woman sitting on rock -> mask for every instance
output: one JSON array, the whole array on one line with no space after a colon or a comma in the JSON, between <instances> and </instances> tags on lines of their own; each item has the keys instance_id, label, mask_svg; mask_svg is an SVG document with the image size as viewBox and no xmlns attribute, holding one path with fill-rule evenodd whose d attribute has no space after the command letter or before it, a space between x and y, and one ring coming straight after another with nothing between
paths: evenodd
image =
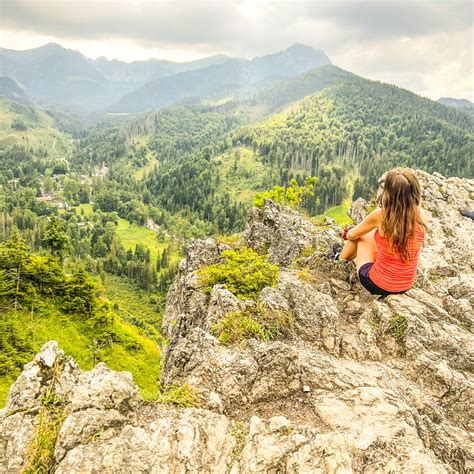
<instances>
[{"instance_id":1,"label":"woman sitting on rock","mask_svg":"<svg viewBox=\"0 0 474 474\"><path fill-rule=\"evenodd\" d=\"M333 244L333 258L342 261L348 261L355 260L360 281L363 286L372 294L383 295L404 293L412 286L416 275L419 254L422 248L426 227L425 221L420 208L421 196L419 182L413 172L407 169L395 168L388 172L382 184L381 207L374 210L359 224L355 227L345 231L343 237L346 242L343 248L340 244Z\"/></svg>"}]
</instances>

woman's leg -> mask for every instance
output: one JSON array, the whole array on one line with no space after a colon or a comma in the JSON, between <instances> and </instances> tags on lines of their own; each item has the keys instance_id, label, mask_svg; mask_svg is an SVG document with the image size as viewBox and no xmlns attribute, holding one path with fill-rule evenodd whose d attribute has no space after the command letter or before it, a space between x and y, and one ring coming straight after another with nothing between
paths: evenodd
<instances>
[{"instance_id":1,"label":"woman's leg","mask_svg":"<svg viewBox=\"0 0 474 474\"><path fill-rule=\"evenodd\" d=\"M346 240L343 248L339 257L339 260L350 261L357 257L357 253L358 241L354 241Z\"/></svg>"},{"instance_id":2,"label":"woman's leg","mask_svg":"<svg viewBox=\"0 0 474 474\"><path fill-rule=\"evenodd\" d=\"M367 263L374 262L376 253L375 230L374 230L363 236L357 241L357 254L355 260L357 271L363 265Z\"/></svg>"}]
</instances>

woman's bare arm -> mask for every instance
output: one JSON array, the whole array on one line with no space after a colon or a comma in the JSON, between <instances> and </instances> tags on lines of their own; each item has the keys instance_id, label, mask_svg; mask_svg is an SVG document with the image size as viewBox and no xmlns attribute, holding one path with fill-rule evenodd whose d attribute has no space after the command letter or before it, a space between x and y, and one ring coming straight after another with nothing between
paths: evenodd
<instances>
[{"instance_id":1,"label":"woman's bare arm","mask_svg":"<svg viewBox=\"0 0 474 474\"><path fill-rule=\"evenodd\" d=\"M350 230L347 234L347 239L353 241L357 240L374 229L379 226L381 218L381 210L380 208L373 211L361 222L355 227Z\"/></svg>"}]
</instances>

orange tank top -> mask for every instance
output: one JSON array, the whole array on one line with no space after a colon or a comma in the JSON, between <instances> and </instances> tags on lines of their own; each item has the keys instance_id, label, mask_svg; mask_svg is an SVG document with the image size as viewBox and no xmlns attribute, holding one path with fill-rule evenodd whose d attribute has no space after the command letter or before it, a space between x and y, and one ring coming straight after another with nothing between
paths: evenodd
<instances>
[{"instance_id":1,"label":"orange tank top","mask_svg":"<svg viewBox=\"0 0 474 474\"><path fill-rule=\"evenodd\" d=\"M415 236L409 240L409 252L412 257L408 262L404 262L397 251L391 252L385 237L381 235L377 227L375 234L375 238L377 250L374 262L368 274L370 278L376 285L384 290L392 292L400 292L408 290L413 284L416 274L419 256L422 246L424 238L424 232L422 226L416 225L415 232Z\"/></svg>"}]
</instances>

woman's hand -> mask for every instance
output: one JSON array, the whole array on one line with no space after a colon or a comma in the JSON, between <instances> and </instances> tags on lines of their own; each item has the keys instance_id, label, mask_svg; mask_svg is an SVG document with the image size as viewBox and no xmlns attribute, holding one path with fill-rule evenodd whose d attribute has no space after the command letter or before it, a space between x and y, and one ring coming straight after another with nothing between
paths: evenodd
<instances>
[{"instance_id":1,"label":"woman's hand","mask_svg":"<svg viewBox=\"0 0 474 474\"><path fill-rule=\"evenodd\" d=\"M353 240L357 240L358 239L353 239L350 234L350 231L354 230L353 229L352 227L346 234L346 240L353 241Z\"/></svg>"},{"instance_id":2,"label":"woman's hand","mask_svg":"<svg viewBox=\"0 0 474 474\"><path fill-rule=\"evenodd\" d=\"M349 240L347 236L349 231L352 229L352 226L346 226L343 232L342 239L345 240Z\"/></svg>"}]
</instances>

